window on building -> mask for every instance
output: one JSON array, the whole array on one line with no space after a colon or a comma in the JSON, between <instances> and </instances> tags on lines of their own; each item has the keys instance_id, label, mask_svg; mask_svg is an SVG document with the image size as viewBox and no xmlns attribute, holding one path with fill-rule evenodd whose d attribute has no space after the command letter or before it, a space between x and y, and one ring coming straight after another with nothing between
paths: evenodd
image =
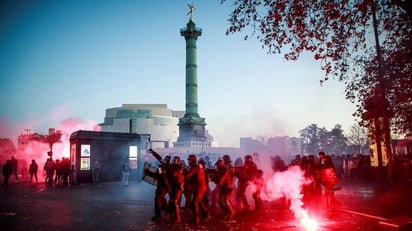
<instances>
[{"instance_id":1,"label":"window on building","mask_svg":"<svg viewBox=\"0 0 412 231\"><path fill-rule=\"evenodd\" d=\"M129 160L130 168L133 169L137 169L138 163L138 151L137 146L129 146Z\"/></svg>"}]
</instances>

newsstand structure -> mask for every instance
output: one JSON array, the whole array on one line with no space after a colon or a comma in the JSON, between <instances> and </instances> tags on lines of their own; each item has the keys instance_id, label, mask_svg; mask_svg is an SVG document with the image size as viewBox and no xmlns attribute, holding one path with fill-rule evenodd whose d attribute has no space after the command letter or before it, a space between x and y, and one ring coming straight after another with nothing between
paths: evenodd
<instances>
[{"instance_id":1,"label":"newsstand structure","mask_svg":"<svg viewBox=\"0 0 412 231\"><path fill-rule=\"evenodd\" d=\"M142 165L141 160L142 153L145 154L150 142L150 134L123 133L107 132L78 130L70 135L70 157L73 170L73 180L75 184L92 182L91 166L97 160L101 165L99 181L102 182L107 182L120 181L122 177L122 166L125 161L129 161L130 167L132 171L129 177L130 180L136 180L140 178Z\"/></svg>"}]
</instances>

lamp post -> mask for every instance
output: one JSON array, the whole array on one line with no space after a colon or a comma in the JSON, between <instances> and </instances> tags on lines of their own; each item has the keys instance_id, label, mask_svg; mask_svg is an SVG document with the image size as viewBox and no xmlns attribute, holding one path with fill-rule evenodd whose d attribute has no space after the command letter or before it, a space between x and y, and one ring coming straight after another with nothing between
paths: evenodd
<instances>
[{"instance_id":1,"label":"lamp post","mask_svg":"<svg viewBox=\"0 0 412 231\"><path fill-rule=\"evenodd\" d=\"M383 168L383 154L385 153L387 158L387 162L388 172L387 176L390 181L392 180L392 160L390 126L390 121L388 110L388 100L386 97L386 84L383 78L382 61L382 54L380 46L378 28L378 24L376 16L376 4L373 0L372 14L373 26L375 41L377 61L378 63L378 93L376 96L380 103L381 113L378 115L375 114L373 119L375 126L375 141L377 145L378 164L379 168ZM384 144L384 150L382 150L381 142Z\"/></svg>"},{"instance_id":2,"label":"lamp post","mask_svg":"<svg viewBox=\"0 0 412 231\"><path fill-rule=\"evenodd\" d=\"M204 144L204 139L202 136L201 141L201 154L203 154L204 150L203 148Z\"/></svg>"}]
</instances>

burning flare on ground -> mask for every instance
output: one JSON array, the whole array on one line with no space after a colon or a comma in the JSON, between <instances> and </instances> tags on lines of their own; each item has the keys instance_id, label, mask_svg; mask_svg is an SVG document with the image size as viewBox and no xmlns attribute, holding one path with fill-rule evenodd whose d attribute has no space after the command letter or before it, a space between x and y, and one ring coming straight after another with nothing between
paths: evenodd
<instances>
[{"instance_id":1,"label":"burning flare on ground","mask_svg":"<svg viewBox=\"0 0 412 231\"><path fill-rule=\"evenodd\" d=\"M295 218L300 221L300 223L305 229L309 231L313 231L317 230L318 224L314 219L309 217L308 211L303 208L303 204L302 199L303 195L302 192L302 186L310 181L304 177L304 173L299 166L291 166L285 171L281 172L277 172L267 179L266 180L265 189L263 193L265 195L261 198L266 198L270 200L275 200L285 198L290 202L290 209L293 213Z\"/></svg>"}]
</instances>

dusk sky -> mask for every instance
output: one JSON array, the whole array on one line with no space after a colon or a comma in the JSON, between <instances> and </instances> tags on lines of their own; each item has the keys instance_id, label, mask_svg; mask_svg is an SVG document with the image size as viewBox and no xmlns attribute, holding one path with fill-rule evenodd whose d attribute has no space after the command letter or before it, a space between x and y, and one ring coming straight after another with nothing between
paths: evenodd
<instances>
[{"instance_id":1,"label":"dusk sky","mask_svg":"<svg viewBox=\"0 0 412 231\"><path fill-rule=\"evenodd\" d=\"M0 138L14 138L25 129L46 134L49 127L58 128L63 120L73 118L88 123L103 123L106 108L119 107L123 104L167 104L171 110L185 110L185 40L180 34L180 29L185 27L189 19L187 4L192 1L173 0L161 1L146 0L122 1L59 0L55 1L1 1L0 6L0 91L2 95L0 102ZM206 119L206 128L220 146L238 147L240 137L300 136L298 131L313 123L330 130L337 124L341 124L347 133L356 120L351 116L356 107L344 98L344 85L333 79L320 87L319 80L324 78L324 73L311 54L302 55L299 61L285 61L281 55L268 55L256 39L243 40L245 33L225 35L230 11L230 2L220 6L220 0L199 0L193 2L196 8L193 17L196 26L202 28L202 34L198 39L197 45L199 114Z\"/></svg>"}]
</instances>

